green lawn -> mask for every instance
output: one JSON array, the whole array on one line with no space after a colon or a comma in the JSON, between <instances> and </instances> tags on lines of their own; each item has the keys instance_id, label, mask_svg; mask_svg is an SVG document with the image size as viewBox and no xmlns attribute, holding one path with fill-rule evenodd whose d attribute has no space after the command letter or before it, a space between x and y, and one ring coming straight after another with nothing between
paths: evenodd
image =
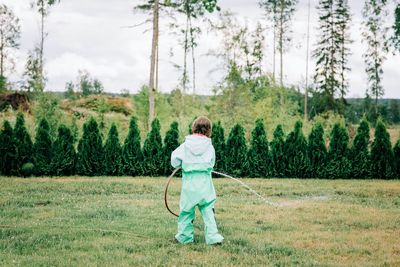
<instances>
[{"instance_id":1,"label":"green lawn","mask_svg":"<svg viewBox=\"0 0 400 267\"><path fill-rule=\"evenodd\" d=\"M195 219L196 244L183 246L172 242L176 229L176 219L165 210L163 202L163 190L166 179L158 178L67 177L61 178L38 178L26 179L1 177L0 182L0 266L161 266L187 265L210 266L242 265L251 266L400 266L400 181L372 181L265 179L243 179L251 186L263 195L283 205L277 208L267 205L230 180L224 179L214 180L219 198L216 205L217 220L225 241L224 245L215 247L205 245L200 216ZM175 179L170 192L171 205L176 211L179 197L179 179Z\"/></svg>"}]
</instances>

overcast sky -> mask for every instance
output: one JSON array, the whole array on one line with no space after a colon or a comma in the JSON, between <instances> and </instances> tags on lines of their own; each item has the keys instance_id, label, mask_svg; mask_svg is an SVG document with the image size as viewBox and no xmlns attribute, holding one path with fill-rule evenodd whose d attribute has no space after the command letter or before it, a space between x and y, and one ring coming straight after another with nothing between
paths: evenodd
<instances>
[{"instance_id":1,"label":"overcast sky","mask_svg":"<svg viewBox=\"0 0 400 267\"><path fill-rule=\"evenodd\" d=\"M143 84L148 84L149 62L151 46L151 31L144 32L150 25L131 28L124 27L144 22L146 16L132 12L133 7L142 1L120 0L61 0L61 3L53 7L47 22L48 37L45 44L45 68L48 80L46 90L59 91L64 90L66 81L76 81L78 70L85 69L103 82L106 92L119 92L123 89L127 89L131 92L137 92ZM290 51L284 56L285 76L285 84L304 84L305 77L307 0L300 0L293 21L293 41ZM39 40L39 15L30 9L30 0L0 0L0 2L12 8L21 21L22 34L21 48L16 54L16 71L11 77L12 82L18 80L22 75L28 51L32 49ZM362 54L365 48L361 41L360 33L363 1L350 0L351 12L354 16L351 33L354 40L350 62L351 71L350 78L350 91L347 97L364 97L367 79ZM177 45L176 37L168 33L168 29L164 25L160 42L160 73L159 82L161 91L170 91L177 86L180 74L173 63L182 64L182 49ZM205 55L209 51L218 46L218 39L204 31L196 51L197 61L197 92L203 94L211 94L213 85L221 80L222 72L212 72L218 65L216 58ZM219 0L219 5L222 10L231 10L239 16L242 22L252 27L260 20L265 22L257 0ZM386 98L400 98L400 56L389 55L383 66L384 71L383 82ZM266 55L263 66L265 71L272 72L272 38L269 32L266 41ZM316 44L317 13L315 7L317 0L312 0L312 11L311 44ZM390 3L389 7L388 26L393 20L394 4ZM311 73L315 68L312 61L310 68ZM175 53L171 57L171 47ZM161 18L161 23L166 21Z\"/></svg>"}]
</instances>

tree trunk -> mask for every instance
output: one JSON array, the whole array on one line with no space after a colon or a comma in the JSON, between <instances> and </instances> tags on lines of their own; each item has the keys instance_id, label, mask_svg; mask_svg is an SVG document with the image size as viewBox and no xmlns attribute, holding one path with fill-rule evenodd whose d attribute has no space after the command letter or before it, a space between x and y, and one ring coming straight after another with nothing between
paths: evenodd
<instances>
[{"instance_id":1,"label":"tree trunk","mask_svg":"<svg viewBox=\"0 0 400 267\"><path fill-rule=\"evenodd\" d=\"M273 37L273 80L274 86L276 83L276 22L274 22Z\"/></svg>"},{"instance_id":2,"label":"tree trunk","mask_svg":"<svg viewBox=\"0 0 400 267\"><path fill-rule=\"evenodd\" d=\"M156 91L155 84L155 79L156 57L156 53L157 53L159 29L158 27L159 19L159 1L155 0L153 10L153 32L152 41L151 60L150 69L149 92L149 106L148 125L148 129L152 128L151 127L151 124L154 119L155 115L155 95Z\"/></svg>"},{"instance_id":3,"label":"tree trunk","mask_svg":"<svg viewBox=\"0 0 400 267\"><path fill-rule=\"evenodd\" d=\"M44 68L43 64L44 62L43 58L44 54L44 43L45 35L44 30L45 10L45 4L43 0L42 0L41 5L42 3L41 16L41 37L39 55L39 72L40 78L39 76L40 82L40 90L43 91L44 89Z\"/></svg>"},{"instance_id":4,"label":"tree trunk","mask_svg":"<svg viewBox=\"0 0 400 267\"><path fill-rule=\"evenodd\" d=\"M310 37L310 15L311 7L310 0L308 0L308 9L307 28L307 35L306 62L306 75L305 79L306 79L305 85L304 102L304 121L308 121L308 86L309 66L309 57Z\"/></svg>"},{"instance_id":5,"label":"tree trunk","mask_svg":"<svg viewBox=\"0 0 400 267\"><path fill-rule=\"evenodd\" d=\"M187 88L187 83L188 79L187 74L187 60L188 44L188 40L189 22L189 13L186 13L187 18L186 21L185 37L184 42L184 58L183 71L182 84L183 94L186 95ZM187 10L186 10L186 12L190 12ZM186 3L187 5L187 0ZM187 9L189 8L185 8Z\"/></svg>"},{"instance_id":6,"label":"tree trunk","mask_svg":"<svg viewBox=\"0 0 400 267\"><path fill-rule=\"evenodd\" d=\"M196 89L196 64L195 60L194 43L193 29L192 26L191 19L189 16L189 27L190 31L191 45L192 63L192 72L193 90L193 98L195 97Z\"/></svg>"},{"instance_id":7,"label":"tree trunk","mask_svg":"<svg viewBox=\"0 0 400 267\"><path fill-rule=\"evenodd\" d=\"M281 4L280 15L279 42L280 63L280 87L281 95L280 100L281 104L281 108L283 108L284 104L284 98L283 89L284 91L283 84L283 30L284 32L283 25L283 14L284 8L283 4Z\"/></svg>"}]
</instances>

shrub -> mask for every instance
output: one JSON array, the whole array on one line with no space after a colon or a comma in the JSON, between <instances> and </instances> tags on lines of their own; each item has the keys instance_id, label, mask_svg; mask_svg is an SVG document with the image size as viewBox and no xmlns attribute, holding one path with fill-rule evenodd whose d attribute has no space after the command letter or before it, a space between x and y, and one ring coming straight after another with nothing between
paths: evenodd
<instances>
[{"instance_id":1,"label":"shrub","mask_svg":"<svg viewBox=\"0 0 400 267\"><path fill-rule=\"evenodd\" d=\"M374 178L379 178L388 179L394 176L393 170L394 172L393 165L394 159L389 133L388 133L384 124L379 118L375 130L375 138L373 143L371 147L371 176Z\"/></svg>"},{"instance_id":2,"label":"shrub","mask_svg":"<svg viewBox=\"0 0 400 267\"><path fill-rule=\"evenodd\" d=\"M367 121L364 118L361 122L357 130L357 134L354 140L353 145L350 152L350 160L352 165L351 172L351 178L366 178L370 176L370 169L369 152L368 147L370 136L370 129Z\"/></svg>"},{"instance_id":3,"label":"shrub","mask_svg":"<svg viewBox=\"0 0 400 267\"><path fill-rule=\"evenodd\" d=\"M284 177L285 173L286 164L285 163L285 150L284 152L285 146L284 133L281 125L278 125L275 130L273 134L273 139L271 143L271 148L272 172L272 176L277 177Z\"/></svg>"},{"instance_id":4,"label":"shrub","mask_svg":"<svg viewBox=\"0 0 400 267\"><path fill-rule=\"evenodd\" d=\"M13 169L12 173L16 175L22 175L21 171L22 165L26 163L31 162L32 158L32 146L33 146L31 138L25 126L25 121L24 117L22 113L18 113L14 130L14 134L16 147L15 160L16 164Z\"/></svg>"},{"instance_id":5,"label":"shrub","mask_svg":"<svg viewBox=\"0 0 400 267\"><path fill-rule=\"evenodd\" d=\"M154 119L151 125L151 130L148 134L143 146L144 166L144 174L151 176L159 176L163 175L164 168L163 166L162 141L160 133L160 124L158 119Z\"/></svg>"},{"instance_id":6,"label":"shrub","mask_svg":"<svg viewBox=\"0 0 400 267\"><path fill-rule=\"evenodd\" d=\"M104 157L102 141L97 122L94 118L90 118L88 122L83 125L83 133L82 137L79 142L78 147L77 169L77 173L81 175L93 176L102 175L104 172Z\"/></svg>"},{"instance_id":7,"label":"shrub","mask_svg":"<svg viewBox=\"0 0 400 267\"><path fill-rule=\"evenodd\" d=\"M229 135L226 146L226 171L233 174L235 176L240 177L246 175L247 167L248 169L247 162L247 150L244 130L242 126L237 123L232 129Z\"/></svg>"},{"instance_id":8,"label":"shrub","mask_svg":"<svg viewBox=\"0 0 400 267\"><path fill-rule=\"evenodd\" d=\"M34 172L34 164L30 162L26 163L24 163L21 168L21 173L23 176L24 177L29 177L33 174L34 174L35 170Z\"/></svg>"},{"instance_id":9,"label":"shrub","mask_svg":"<svg viewBox=\"0 0 400 267\"><path fill-rule=\"evenodd\" d=\"M394 154L394 158L395 162L394 161L395 171L395 176L398 179L400 179L400 140L398 140L393 149Z\"/></svg>"},{"instance_id":10,"label":"shrub","mask_svg":"<svg viewBox=\"0 0 400 267\"><path fill-rule=\"evenodd\" d=\"M217 123L213 125L211 139L212 137L212 143L214 147L215 151L215 158L216 156L214 169L221 171L225 170L225 162L226 158L225 149L225 141L224 130L222 126L220 121L217 122Z\"/></svg>"},{"instance_id":11,"label":"shrub","mask_svg":"<svg viewBox=\"0 0 400 267\"><path fill-rule=\"evenodd\" d=\"M107 140L104 147L104 171L106 175L116 176L121 174L122 172L122 149L119 140L117 127L113 123L112 125L109 132Z\"/></svg>"},{"instance_id":12,"label":"shrub","mask_svg":"<svg viewBox=\"0 0 400 267\"><path fill-rule=\"evenodd\" d=\"M16 143L15 143L13 130L9 122L5 121L3 124L3 128L0 133L0 174L8 176L12 174L12 172L15 167L16 163L15 159L16 155Z\"/></svg>"},{"instance_id":13,"label":"shrub","mask_svg":"<svg viewBox=\"0 0 400 267\"><path fill-rule=\"evenodd\" d=\"M248 160L249 168L248 173L250 177L265 177L269 176L270 172L269 170L270 164L269 152L269 148L266 134L263 121L262 119L257 119L256 122L255 128L253 129L250 147L248 154Z\"/></svg>"},{"instance_id":14,"label":"shrub","mask_svg":"<svg viewBox=\"0 0 400 267\"><path fill-rule=\"evenodd\" d=\"M70 129L64 125L60 125L58 129L58 134L56 139L53 145L53 155L51 164L52 168L52 173L59 176L64 175L72 175L75 173L76 157L76 152L74 146L74 138L72 134Z\"/></svg>"},{"instance_id":15,"label":"shrub","mask_svg":"<svg viewBox=\"0 0 400 267\"><path fill-rule=\"evenodd\" d=\"M285 144L286 167L285 171L287 177L299 177L297 178L307 177L308 164L307 151L307 143L304 135L302 131L302 124L299 120L295 124L294 130L290 133L286 139Z\"/></svg>"},{"instance_id":16,"label":"shrub","mask_svg":"<svg viewBox=\"0 0 400 267\"><path fill-rule=\"evenodd\" d=\"M313 127L309 136L308 141L308 146L307 151L309 163L309 167L308 171L309 177L317 178L318 177L325 177L325 170L327 162L327 151L324 138L324 129L320 123L316 123Z\"/></svg>"},{"instance_id":17,"label":"shrub","mask_svg":"<svg viewBox=\"0 0 400 267\"><path fill-rule=\"evenodd\" d=\"M329 153L328 154L328 159L329 161L326 168L326 176L329 178L335 178L333 179L341 178L345 178L349 177L351 168L350 162L348 158L349 154L348 143L349 145L349 137L346 129L338 123L336 123L333 128L331 133Z\"/></svg>"},{"instance_id":18,"label":"shrub","mask_svg":"<svg viewBox=\"0 0 400 267\"><path fill-rule=\"evenodd\" d=\"M122 148L122 154L123 174L131 176L138 176L143 174L143 156L141 148L141 141L140 132L137 123L137 119L133 116L130 121L129 131Z\"/></svg>"},{"instance_id":19,"label":"shrub","mask_svg":"<svg viewBox=\"0 0 400 267\"><path fill-rule=\"evenodd\" d=\"M163 157L164 157L163 165L164 169L164 175L170 175L173 169L170 162L172 152L180 145L179 142L179 134L178 123L174 121L171 125L169 130L168 130L164 139Z\"/></svg>"},{"instance_id":20,"label":"shrub","mask_svg":"<svg viewBox=\"0 0 400 267\"><path fill-rule=\"evenodd\" d=\"M52 153L52 142L50 138L49 125L46 119L42 119L39 124L37 130L35 140L33 147L33 162L35 166L35 175L49 175L52 169L51 165Z\"/></svg>"}]
</instances>

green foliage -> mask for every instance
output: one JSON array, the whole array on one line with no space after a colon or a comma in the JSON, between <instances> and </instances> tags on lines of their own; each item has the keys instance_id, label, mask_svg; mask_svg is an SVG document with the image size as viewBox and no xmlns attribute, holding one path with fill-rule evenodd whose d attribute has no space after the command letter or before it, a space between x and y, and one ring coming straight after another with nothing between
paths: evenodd
<instances>
[{"instance_id":1,"label":"green foliage","mask_svg":"<svg viewBox=\"0 0 400 267\"><path fill-rule=\"evenodd\" d=\"M77 169L77 173L81 175L91 176L102 175L104 172L104 157L102 141L101 135L99 131L98 125L95 119L92 116L83 126L83 133L82 137L79 142L78 147Z\"/></svg>"},{"instance_id":2,"label":"green foliage","mask_svg":"<svg viewBox=\"0 0 400 267\"><path fill-rule=\"evenodd\" d=\"M227 140L226 149L226 171L230 173L234 176L239 177L247 175L248 164L247 153L247 149L244 128L240 124L236 124L231 130L229 136Z\"/></svg>"},{"instance_id":3,"label":"green foliage","mask_svg":"<svg viewBox=\"0 0 400 267\"><path fill-rule=\"evenodd\" d=\"M143 149L144 163L143 161L144 169L144 174L150 176L159 176L163 175L164 171L163 160L162 145L162 141L160 133L160 124L157 118L152 121L151 130L148 134L146 139L144 143Z\"/></svg>"},{"instance_id":4,"label":"green foliage","mask_svg":"<svg viewBox=\"0 0 400 267\"><path fill-rule=\"evenodd\" d=\"M15 160L16 164L12 171L14 175L22 175L21 171L22 165L26 163L31 162L32 158L32 146L33 146L31 138L26 128L24 116L21 112L17 114L16 123L14 129L14 133L16 148Z\"/></svg>"},{"instance_id":5,"label":"green foliage","mask_svg":"<svg viewBox=\"0 0 400 267\"><path fill-rule=\"evenodd\" d=\"M44 77L42 77L41 71L39 50L40 49L36 48L34 50L29 52L28 58L25 67L24 75L26 80L25 83L24 88L29 92L39 93L43 92L45 85L45 81Z\"/></svg>"},{"instance_id":6,"label":"green foliage","mask_svg":"<svg viewBox=\"0 0 400 267\"><path fill-rule=\"evenodd\" d=\"M307 172L309 164L308 165L307 148L307 142L304 135L302 131L302 124L299 120L298 122L296 122L294 130L287 136L285 143L286 168L285 172L287 177L307 177Z\"/></svg>"},{"instance_id":7,"label":"green foliage","mask_svg":"<svg viewBox=\"0 0 400 267\"><path fill-rule=\"evenodd\" d=\"M14 137L13 129L8 121L4 121L2 131L1 129L0 136L0 174L8 176L12 174L12 172L16 165L15 157L16 155L16 145Z\"/></svg>"},{"instance_id":8,"label":"green foliage","mask_svg":"<svg viewBox=\"0 0 400 267\"><path fill-rule=\"evenodd\" d=\"M117 127L113 123L112 125L109 132L107 140L104 147L104 171L106 175L115 176L120 175L122 172L122 149L119 140Z\"/></svg>"},{"instance_id":9,"label":"green foliage","mask_svg":"<svg viewBox=\"0 0 400 267\"><path fill-rule=\"evenodd\" d=\"M340 178L344 178L349 177L351 168L350 162L348 158L349 154L349 138L347 130L342 126L338 123L336 123L333 128L331 134L330 139L329 154L328 152L329 161L327 165L326 172L327 177L335 179Z\"/></svg>"},{"instance_id":10,"label":"green foliage","mask_svg":"<svg viewBox=\"0 0 400 267\"><path fill-rule=\"evenodd\" d=\"M122 150L122 155L123 171L124 175L134 176L138 176L143 174L143 156L141 148L141 139L136 117L132 117L130 121L129 131L124 143Z\"/></svg>"},{"instance_id":11,"label":"green foliage","mask_svg":"<svg viewBox=\"0 0 400 267\"><path fill-rule=\"evenodd\" d=\"M60 108L60 100L55 96L51 94L47 93L37 93L37 103L33 109L33 113L35 117L37 122L39 122L45 119L48 123L49 127L49 133L51 137L56 137L57 129L61 120L62 120L63 114Z\"/></svg>"},{"instance_id":12,"label":"green foliage","mask_svg":"<svg viewBox=\"0 0 400 267\"><path fill-rule=\"evenodd\" d=\"M42 119L38 125L36 134L35 138L35 142L33 146L33 163L35 166L35 174L40 176L41 175L47 175L51 174L52 168L51 164L52 156L52 143L49 130L50 130L49 125L46 119Z\"/></svg>"},{"instance_id":13,"label":"green foliage","mask_svg":"<svg viewBox=\"0 0 400 267\"><path fill-rule=\"evenodd\" d=\"M0 93L2 93L6 91L7 89L7 80L5 76L1 75L0 76Z\"/></svg>"},{"instance_id":14,"label":"green foliage","mask_svg":"<svg viewBox=\"0 0 400 267\"><path fill-rule=\"evenodd\" d=\"M394 158L389 133L388 133L384 124L379 118L375 130L375 138L372 144L371 149L371 176L374 178L379 178L388 179L394 176L394 171L393 167Z\"/></svg>"},{"instance_id":15,"label":"green foliage","mask_svg":"<svg viewBox=\"0 0 400 267\"><path fill-rule=\"evenodd\" d=\"M400 123L400 111L399 100L395 99L392 99L391 101L390 99L389 106L390 113L389 118L391 123L398 124Z\"/></svg>"},{"instance_id":16,"label":"green foliage","mask_svg":"<svg viewBox=\"0 0 400 267\"><path fill-rule=\"evenodd\" d=\"M400 140L398 140L393 149L394 159L395 174L394 177L398 179L400 179Z\"/></svg>"},{"instance_id":17,"label":"green foliage","mask_svg":"<svg viewBox=\"0 0 400 267\"><path fill-rule=\"evenodd\" d=\"M320 178L325 177L325 169L327 162L327 151L325 142L324 137L324 129L320 123L316 123L313 127L311 132L308 138L308 146L307 151L309 163L309 169L308 171L309 177L316 178Z\"/></svg>"},{"instance_id":18,"label":"green foliage","mask_svg":"<svg viewBox=\"0 0 400 267\"><path fill-rule=\"evenodd\" d=\"M77 156L74 146L74 141L75 139L70 129L64 125L60 125L58 129L58 134L56 139L53 145L53 153L51 165L52 167L52 172L54 175L61 176L71 175L75 174L75 168Z\"/></svg>"},{"instance_id":19,"label":"green foliage","mask_svg":"<svg viewBox=\"0 0 400 267\"><path fill-rule=\"evenodd\" d=\"M275 177L284 177L286 168L285 159L286 159L285 150L285 142L283 129L281 125L278 125L275 130L273 134L273 139L271 143L271 157L273 170L272 171L272 176Z\"/></svg>"},{"instance_id":20,"label":"green foliage","mask_svg":"<svg viewBox=\"0 0 400 267\"><path fill-rule=\"evenodd\" d=\"M216 156L214 169L218 170L219 171L224 171L225 169L225 165L226 155L225 150L226 148L225 143L225 139L224 130L222 126L220 121L217 122L217 123L213 125L211 139L212 137L212 143L215 150L215 156Z\"/></svg>"},{"instance_id":21,"label":"green foliage","mask_svg":"<svg viewBox=\"0 0 400 267\"><path fill-rule=\"evenodd\" d=\"M103 93L104 89L104 88L100 80L96 78L92 78L89 72L85 70L81 70L79 71L78 80L78 87L81 92L83 96L87 96L95 94L99 94Z\"/></svg>"},{"instance_id":22,"label":"green foliage","mask_svg":"<svg viewBox=\"0 0 400 267\"><path fill-rule=\"evenodd\" d=\"M392 45L395 51L400 52L400 3L398 3L395 10L394 15L395 21L393 27L394 34L393 35L391 39Z\"/></svg>"},{"instance_id":23,"label":"green foliage","mask_svg":"<svg viewBox=\"0 0 400 267\"><path fill-rule=\"evenodd\" d=\"M263 120L259 118L256 122L255 128L253 130L250 144L250 148L248 152L248 164L249 166L248 173L250 177L268 177L270 173L270 162L269 149L268 142L265 130Z\"/></svg>"},{"instance_id":24,"label":"green foliage","mask_svg":"<svg viewBox=\"0 0 400 267\"><path fill-rule=\"evenodd\" d=\"M368 147L370 138L370 129L367 121L364 118L361 122L357 130L357 134L354 140L349 159L352 163L352 169L351 176L354 178L366 178L370 176L370 168L369 151Z\"/></svg>"},{"instance_id":25,"label":"green foliage","mask_svg":"<svg viewBox=\"0 0 400 267\"><path fill-rule=\"evenodd\" d=\"M21 173L23 177L29 177L35 173L36 171L35 172L35 167L33 163L29 162L28 163L24 163L21 168Z\"/></svg>"},{"instance_id":26,"label":"green foliage","mask_svg":"<svg viewBox=\"0 0 400 267\"><path fill-rule=\"evenodd\" d=\"M170 162L171 162L171 155L174 150L180 145L179 142L179 133L178 124L177 122L173 122L170 127L165 136L164 140L163 155L164 159L163 163L164 171L164 175L165 175L169 176L171 173L173 169Z\"/></svg>"}]
</instances>

